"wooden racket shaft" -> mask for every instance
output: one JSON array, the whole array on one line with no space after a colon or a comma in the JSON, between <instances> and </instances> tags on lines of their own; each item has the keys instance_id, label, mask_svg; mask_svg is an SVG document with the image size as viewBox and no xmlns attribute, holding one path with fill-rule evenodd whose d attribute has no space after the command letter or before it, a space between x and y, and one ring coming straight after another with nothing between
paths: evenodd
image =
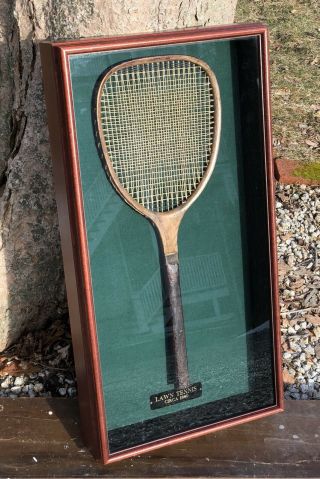
<instances>
[{"instance_id":1,"label":"wooden racket shaft","mask_svg":"<svg viewBox=\"0 0 320 479\"><path fill-rule=\"evenodd\" d=\"M171 322L175 389L150 396L150 408L155 409L198 397L202 391L201 382L190 384L186 341L179 275L178 244L178 230L184 214L201 193L209 180L215 165L220 137L221 119L220 95L215 75L206 63L194 57L178 55L148 57L124 62L110 69L100 82L97 97L97 124L101 149L103 153L105 168L111 182L124 201L152 222L159 235L164 257L164 287L168 302L168 318Z\"/></svg>"}]
</instances>

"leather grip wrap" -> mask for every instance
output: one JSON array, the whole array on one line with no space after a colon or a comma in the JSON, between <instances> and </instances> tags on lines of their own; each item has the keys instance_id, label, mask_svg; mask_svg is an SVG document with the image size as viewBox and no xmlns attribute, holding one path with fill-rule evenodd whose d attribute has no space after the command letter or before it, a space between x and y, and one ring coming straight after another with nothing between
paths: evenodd
<instances>
[{"instance_id":1,"label":"leather grip wrap","mask_svg":"<svg viewBox=\"0 0 320 479\"><path fill-rule=\"evenodd\" d=\"M165 256L165 269L164 273L165 279L166 294L168 302L168 311L169 315L168 319L171 323L172 327L172 341L174 361L175 377L175 386L178 390L189 386L189 379L187 355L183 311L182 305L180 284L179 275L179 265L178 254L172 254Z\"/></svg>"}]
</instances>

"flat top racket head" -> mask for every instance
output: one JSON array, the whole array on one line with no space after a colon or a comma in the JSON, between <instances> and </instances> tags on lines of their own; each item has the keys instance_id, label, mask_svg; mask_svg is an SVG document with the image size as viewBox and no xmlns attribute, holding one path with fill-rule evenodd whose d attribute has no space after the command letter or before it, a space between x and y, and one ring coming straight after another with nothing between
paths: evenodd
<instances>
[{"instance_id":1,"label":"flat top racket head","mask_svg":"<svg viewBox=\"0 0 320 479\"><path fill-rule=\"evenodd\" d=\"M122 63L111 69L103 78L99 87L97 99L97 124L107 172L113 184L125 201L138 211L146 216L157 214L166 214L178 209L186 209L202 191L214 168L220 136L221 111L219 89L215 76L207 64L193 57L173 55L161 57L149 57Z\"/></svg>"}]
</instances>

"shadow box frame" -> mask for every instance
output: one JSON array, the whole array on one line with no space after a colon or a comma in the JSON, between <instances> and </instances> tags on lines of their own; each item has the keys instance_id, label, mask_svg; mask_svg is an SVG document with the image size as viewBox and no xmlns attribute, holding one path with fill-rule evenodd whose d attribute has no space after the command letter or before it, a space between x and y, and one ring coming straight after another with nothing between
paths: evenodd
<instances>
[{"instance_id":1,"label":"shadow box frame","mask_svg":"<svg viewBox=\"0 0 320 479\"><path fill-rule=\"evenodd\" d=\"M269 83L268 34L267 26L261 24L235 24L231 25L192 29L170 32L52 42L41 42L40 49L48 120L55 187L69 310L78 387L82 435L85 443L96 457L106 464L161 447L266 416L283 410L282 376L278 287L275 220L271 122ZM182 432L113 453L109 453L105 409L97 333L96 327L90 265L79 163L79 157L69 59L74 55L129 49L181 44L219 40L244 39L257 36L259 48L261 107L261 123L262 127L265 182L265 197L267 208L267 219L269 257L272 322L273 326L272 340L274 362L273 367L275 395L275 401L273 405L225 419L214 423Z\"/></svg>"}]
</instances>

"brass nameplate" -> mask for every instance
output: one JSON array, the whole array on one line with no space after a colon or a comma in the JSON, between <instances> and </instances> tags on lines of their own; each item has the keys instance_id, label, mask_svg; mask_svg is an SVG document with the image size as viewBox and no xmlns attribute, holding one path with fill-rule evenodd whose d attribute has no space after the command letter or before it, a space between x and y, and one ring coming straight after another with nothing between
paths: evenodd
<instances>
[{"instance_id":1,"label":"brass nameplate","mask_svg":"<svg viewBox=\"0 0 320 479\"><path fill-rule=\"evenodd\" d=\"M167 391L156 394L150 396L150 406L152 410L161 408L176 404L185 401L197 398L202 395L202 384L200 382L189 385L185 388L174 390Z\"/></svg>"}]
</instances>

